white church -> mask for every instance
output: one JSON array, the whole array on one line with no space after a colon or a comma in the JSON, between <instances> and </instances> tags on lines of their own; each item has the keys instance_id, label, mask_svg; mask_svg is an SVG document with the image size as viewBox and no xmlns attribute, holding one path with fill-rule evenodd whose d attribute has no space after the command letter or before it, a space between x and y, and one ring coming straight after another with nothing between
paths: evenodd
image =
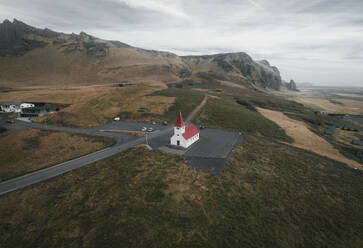
<instances>
[{"instance_id":1,"label":"white church","mask_svg":"<svg viewBox=\"0 0 363 248\"><path fill-rule=\"evenodd\" d=\"M199 140L199 130L192 124L185 126L181 113L180 111L174 127L174 135L170 138L171 145L181 146L182 147L187 148L197 141Z\"/></svg>"}]
</instances>

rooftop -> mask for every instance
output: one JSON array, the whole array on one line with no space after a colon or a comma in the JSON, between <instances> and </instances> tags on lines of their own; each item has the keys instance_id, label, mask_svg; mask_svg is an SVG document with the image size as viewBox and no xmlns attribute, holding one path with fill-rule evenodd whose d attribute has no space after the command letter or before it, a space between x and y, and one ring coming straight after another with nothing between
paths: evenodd
<instances>
[{"instance_id":1,"label":"rooftop","mask_svg":"<svg viewBox=\"0 0 363 248\"><path fill-rule=\"evenodd\" d=\"M192 124L188 124L190 125L186 126L185 131L182 135L186 140L187 140L199 133L199 130Z\"/></svg>"}]
</instances>

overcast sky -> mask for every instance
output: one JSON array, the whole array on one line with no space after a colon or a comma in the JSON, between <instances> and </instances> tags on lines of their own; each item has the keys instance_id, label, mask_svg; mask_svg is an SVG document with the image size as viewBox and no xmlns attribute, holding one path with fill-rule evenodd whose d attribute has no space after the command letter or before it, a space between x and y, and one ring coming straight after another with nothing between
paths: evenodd
<instances>
[{"instance_id":1,"label":"overcast sky","mask_svg":"<svg viewBox=\"0 0 363 248\"><path fill-rule=\"evenodd\" d=\"M244 51L256 59L266 59L279 68L285 80L294 79L299 82L311 82L322 85L363 86L363 0L63 0L59 1L39 0L0 0L0 19L11 19L15 18L41 28L47 27L56 31L79 33L81 30L103 39L118 40L134 46L150 49L170 51L180 55L194 55Z\"/></svg>"}]
</instances>

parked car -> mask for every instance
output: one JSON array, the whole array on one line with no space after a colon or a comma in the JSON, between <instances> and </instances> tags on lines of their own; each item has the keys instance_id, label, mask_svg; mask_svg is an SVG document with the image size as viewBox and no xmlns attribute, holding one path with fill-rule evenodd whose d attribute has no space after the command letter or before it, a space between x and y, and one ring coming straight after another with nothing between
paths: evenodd
<instances>
[{"instance_id":1,"label":"parked car","mask_svg":"<svg viewBox=\"0 0 363 248\"><path fill-rule=\"evenodd\" d=\"M120 117L116 117L115 116L114 121L120 121Z\"/></svg>"},{"instance_id":2,"label":"parked car","mask_svg":"<svg viewBox=\"0 0 363 248\"><path fill-rule=\"evenodd\" d=\"M152 122L153 125L156 125L156 122Z\"/></svg>"},{"instance_id":3,"label":"parked car","mask_svg":"<svg viewBox=\"0 0 363 248\"><path fill-rule=\"evenodd\" d=\"M147 131L149 132L153 132L153 128L149 128Z\"/></svg>"},{"instance_id":4,"label":"parked car","mask_svg":"<svg viewBox=\"0 0 363 248\"><path fill-rule=\"evenodd\" d=\"M205 129L206 127L202 125L200 125L199 129Z\"/></svg>"},{"instance_id":5,"label":"parked car","mask_svg":"<svg viewBox=\"0 0 363 248\"><path fill-rule=\"evenodd\" d=\"M165 125L168 125L168 123L169 122L165 121L164 120L163 125L167 126Z\"/></svg>"},{"instance_id":6,"label":"parked car","mask_svg":"<svg viewBox=\"0 0 363 248\"><path fill-rule=\"evenodd\" d=\"M12 124L14 123L14 120L8 120L5 122Z\"/></svg>"},{"instance_id":7,"label":"parked car","mask_svg":"<svg viewBox=\"0 0 363 248\"><path fill-rule=\"evenodd\" d=\"M141 131L145 132L146 130L147 132L147 128L146 127L142 127Z\"/></svg>"}]
</instances>

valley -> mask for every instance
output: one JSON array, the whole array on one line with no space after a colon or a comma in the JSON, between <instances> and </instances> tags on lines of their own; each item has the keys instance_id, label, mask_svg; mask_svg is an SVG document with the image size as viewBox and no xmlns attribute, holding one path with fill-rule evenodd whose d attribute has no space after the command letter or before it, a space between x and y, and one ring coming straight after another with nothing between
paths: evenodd
<instances>
[{"instance_id":1,"label":"valley","mask_svg":"<svg viewBox=\"0 0 363 248\"><path fill-rule=\"evenodd\" d=\"M285 82L281 77L279 69L265 60L255 60L244 52L194 56L179 56L173 53L142 49L117 41L104 40L84 33L68 34L33 27L17 20L0 23L0 104L13 103L43 104L51 110L42 116L19 119L20 113L2 113L0 120L0 245L6 247L237 247L248 247L361 247L363 243L362 230L362 185L363 155L361 142L363 138L363 96L360 88L296 88L295 81ZM199 140L187 148L171 144L170 138L180 127L174 124L179 113L183 115L186 124L194 124Z\"/></svg>"}]
</instances>

